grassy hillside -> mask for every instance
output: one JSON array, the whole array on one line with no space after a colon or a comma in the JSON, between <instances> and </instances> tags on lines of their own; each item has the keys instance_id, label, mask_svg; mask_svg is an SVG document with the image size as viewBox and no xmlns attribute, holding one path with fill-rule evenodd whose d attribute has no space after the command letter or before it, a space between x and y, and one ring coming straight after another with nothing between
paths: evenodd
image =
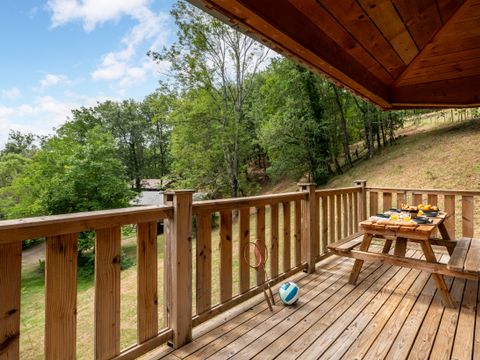
<instances>
[{"instance_id":1,"label":"grassy hillside","mask_svg":"<svg viewBox=\"0 0 480 360\"><path fill-rule=\"evenodd\" d=\"M361 162L344 174L334 178L324 187L334 187L351 186L355 179L366 179L370 186L438 188L480 190L480 119L455 124L431 125L424 125L419 127L412 125L403 131L407 136L403 137L393 146L382 149L380 153L372 159Z\"/></svg>"},{"instance_id":2,"label":"grassy hillside","mask_svg":"<svg viewBox=\"0 0 480 360\"><path fill-rule=\"evenodd\" d=\"M355 167L332 179L322 187L329 188L352 186L355 179L366 179L369 186L438 188L474 190L480 190L480 119L452 123L438 122L417 124L412 123L399 131L400 137L394 145L381 149L373 159L365 160L355 164ZM263 193L278 193L292 191L296 191L297 187L295 182L285 180L265 188Z\"/></svg>"}]
</instances>

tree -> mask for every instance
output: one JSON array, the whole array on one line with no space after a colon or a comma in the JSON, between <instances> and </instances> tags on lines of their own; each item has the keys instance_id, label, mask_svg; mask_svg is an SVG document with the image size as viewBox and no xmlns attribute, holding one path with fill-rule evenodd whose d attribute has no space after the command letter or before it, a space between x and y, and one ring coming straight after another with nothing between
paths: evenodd
<instances>
[{"instance_id":1,"label":"tree","mask_svg":"<svg viewBox=\"0 0 480 360\"><path fill-rule=\"evenodd\" d=\"M261 129L261 142L268 154L272 163L270 170L276 179L285 175L297 179L307 174L312 182L323 183L329 176L329 145L327 128L328 123L324 116L324 106L322 100L325 95L322 91L322 81L317 76L305 69L286 60L276 60L271 65L266 73L264 82L260 91L261 95L258 99L260 110L259 116L264 120Z\"/></svg>"},{"instance_id":2,"label":"tree","mask_svg":"<svg viewBox=\"0 0 480 360\"><path fill-rule=\"evenodd\" d=\"M177 84L185 91L196 88L200 88L211 97L216 115L213 120L217 121L220 126L215 128L222 134L218 138L223 150L223 168L228 176L231 197L235 197L239 195L242 166L247 160L242 155L250 153L244 149L252 146L250 142L242 141L245 133L245 105L252 93L255 77L268 58L268 50L251 38L247 37L221 22L213 18L183 1L178 1L171 12L178 27L178 41L169 48L159 52L148 52L155 61L168 61Z\"/></svg>"}]
</instances>

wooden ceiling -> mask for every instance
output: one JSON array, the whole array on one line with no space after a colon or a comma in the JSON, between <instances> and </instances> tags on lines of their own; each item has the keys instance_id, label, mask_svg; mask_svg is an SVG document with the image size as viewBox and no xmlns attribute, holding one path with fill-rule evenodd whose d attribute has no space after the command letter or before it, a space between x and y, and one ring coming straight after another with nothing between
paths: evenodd
<instances>
[{"instance_id":1,"label":"wooden ceiling","mask_svg":"<svg viewBox=\"0 0 480 360\"><path fill-rule=\"evenodd\" d=\"M423 107L480 106L480 0L237 0L188 0L192 3L277 51L316 71L326 74L331 79L385 109Z\"/></svg>"}]
</instances>

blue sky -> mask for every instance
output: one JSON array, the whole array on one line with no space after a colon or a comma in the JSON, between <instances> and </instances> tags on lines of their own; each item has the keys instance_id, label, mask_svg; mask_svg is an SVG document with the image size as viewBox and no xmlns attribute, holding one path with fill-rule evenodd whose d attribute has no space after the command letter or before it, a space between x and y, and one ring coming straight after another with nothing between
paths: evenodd
<instances>
[{"instance_id":1,"label":"blue sky","mask_svg":"<svg viewBox=\"0 0 480 360\"><path fill-rule=\"evenodd\" d=\"M158 81L168 70L168 64L154 64L145 54L150 49L160 49L174 41L176 30L169 12L175 0L51 0L45 1L23 0L3 0L0 15L0 42L2 49L0 60L0 149L5 142L10 129L45 134L52 133L52 128L57 127L65 121L71 109L83 106L93 106L98 101L132 98L139 100L157 88Z\"/></svg>"}]
</instances>

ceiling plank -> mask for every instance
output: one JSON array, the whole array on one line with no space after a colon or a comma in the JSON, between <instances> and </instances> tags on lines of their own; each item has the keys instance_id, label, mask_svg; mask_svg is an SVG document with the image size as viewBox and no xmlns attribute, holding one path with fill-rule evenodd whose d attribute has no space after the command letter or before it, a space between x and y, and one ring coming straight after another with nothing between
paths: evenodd
<instances>
[{"instance_id":1,"label":"ceiling plank","mask_svg":"<svg viewBox=\"0 0 480 360\"><path fill-rule=\"evenodd\" d=\"M270 0L256 2L252 0L248 1L220 0L189 0L189 2L268 46L278 52L289 57L312 70L323 73L337 83L350 89L357 94L384 108L392 107L388 102L389 91L387 86L375 77L357 61L307 19L292 5L285 0L278 1Z\"/></svg>"},{"instance_id":2,"label":"ceiling plank","mask_svg":"<svg viewBox=\"0 0 480 360\"><path fill-rule=\"evenodd\" d=\"M442 21L439 13L437 9L437 5L435 0L425 0L421 1L415 0L393 0L393 3L400 15L403 19L413 38L419 49L422 49L425 45L434 35L442 25Z\"/></svg>"},{"instance_id":3,"label":"ceiling plank","mask_svg":"<svg viewBox=\"0 0 480 360\"><path fill-rule=\"evenodd\" d=\"M421 61L426 57L428 57L432 50L435 46L442 43L444 37L448 36L457 27L456 22L460 19L469 11L472 4L479 0L466 0L464 3L450 19L436 34L429 43L428 42L418 55L410 64L405 70L397 79L392 86L401 86L405 78L408 78L410 73L415 71L421 67Z\"/></svg>"},{"instance_id":4,"label":"ceiling plank","mask_svg":"<svg viewBox=\"0 0 480 360\"><path fill-rule=\"evenodd\" d=\"M426 83L403 86L395 87L391 88L391 102L393 106L398 108L417 107L449 107L472 106L480 106L480 76L476 76L438 81Z\"/></svg>"},{"instance_id":5,"label":"ceiling plank","mask_svg":"<svg viewBox=\"0 0 480 360\"><path fill-rule=\"evenodd\" d=\"M442 23L445 24L455 12L463 3L465 1L461 0L436 0L439 10L441 17Z\"/></svg>"},{"instance_id":6,"label":"ceiling plank","mask_svg":"<svg viewBox=\"0 0 480 360\"><path fill-rule=\"evenodd\" d=\"M376 25L398 54L404 63L408 65L418 53L418 48L400 16L390 0L358 0L359 3L370 18Z\"/></svg>"},{"instance_id":7,"label":"ceiling plank","mask_svg":"<svg viewBox=\"0 0 480 360\"><path fill-rule=\"evenodd\" d=\"M314 0L288 0L292 4L316 25L350 54L363 64L368 70L386 84L391 84L394 78L361 44L357 42L355 38L338 23L336 19Z\"/></svg>"},{"instance_id":8,"label":"ceiling plank","mask_svg":"<svg viewBox=\"0 0 480 360\"><path fill-rule=\"evenodd\" d=\"M368 48L374 57L396 78L404 71L405 65L402 60L390 44L355 0L316 0L320 4L332 14L345 28L363 47Z\"/></svg>"},{"instance_id":9,"label":"ceiling plank","mask_svg":"<svg viewBox=\"0 0 480 360\"><path fill-rule=\"evenodd\" d=\"M434 80L436 81L449 79L466 77L476 75L480 75L480 58L468 58L460 60L454 62L427 67L421 67L415 71L409 72L408 77L404 78L399 86L402 86L411 84L428 82Z\"/></svg>"}]
</instances>

